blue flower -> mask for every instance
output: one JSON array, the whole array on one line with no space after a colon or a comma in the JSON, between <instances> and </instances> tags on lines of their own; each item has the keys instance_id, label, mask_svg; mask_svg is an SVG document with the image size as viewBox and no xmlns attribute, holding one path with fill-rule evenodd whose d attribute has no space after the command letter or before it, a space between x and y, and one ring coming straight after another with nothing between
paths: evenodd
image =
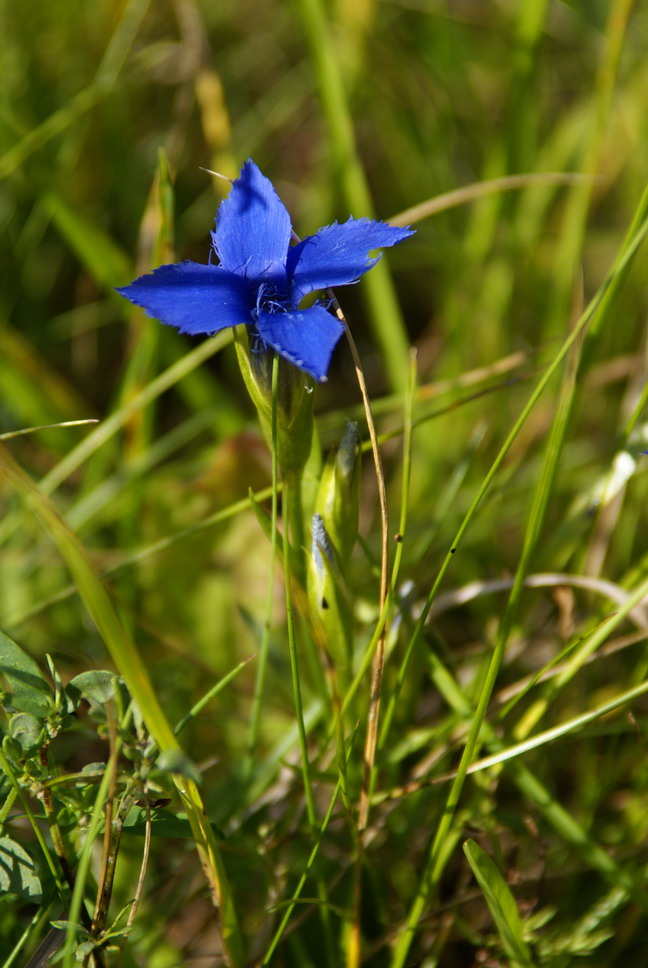
<instances>
[{"instance_id":1,"label":"blue flower","mask_svg":"<svg viewBox=\"0 0 648 968\"><path fill-rule=\"evenodd\" d=\"M227 198L220 205L212 238L219 264L201 264L188 261L160 267L118 291L153 317L188 334L213 334L225 328L246 324L252 352L269 348L319 381L325 381L332 353L343 332L343 325L325 306L318 303L300 310L302 299L311 292L356 282L380 258L369 258L368 252L396 244L414 233L409 228L397 228L365 218L331 224L293 246L290 216L271 184L250 159L244 165Z\"/></svg>"}]
</instances>

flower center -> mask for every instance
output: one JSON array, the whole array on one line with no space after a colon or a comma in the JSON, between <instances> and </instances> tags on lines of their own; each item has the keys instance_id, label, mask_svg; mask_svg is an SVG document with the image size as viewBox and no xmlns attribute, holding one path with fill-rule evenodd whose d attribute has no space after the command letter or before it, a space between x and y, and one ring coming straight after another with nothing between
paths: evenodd
<instances>
[{"instance_id":1,"label":"flower center","mask_svg":"<svg viewBox=\"0 0 648 968\"><path fill-rule=\"evenodd\" d=\"M289 303L287 291L274 283L260 283L257 294L256 311L257 313L261 311L274 314L284 312L289 309Z\"/></svg>"},{"instance_id":2,"label":"flower center","mask_svg":"<svg viewBox=\"0 0 648 968\"><path fill-rule=\"evenodd\" d=\"M257 315L261 312L272 314L278 314L289 311L291 307L286 288L280 286L273 282L264 282L259 285L258 289L255 309L251 313L254 323L248 326L249 343L251 352L257 354L264 352L269 348L260 334L256 325Z\"/></svg>"}]
</instances>

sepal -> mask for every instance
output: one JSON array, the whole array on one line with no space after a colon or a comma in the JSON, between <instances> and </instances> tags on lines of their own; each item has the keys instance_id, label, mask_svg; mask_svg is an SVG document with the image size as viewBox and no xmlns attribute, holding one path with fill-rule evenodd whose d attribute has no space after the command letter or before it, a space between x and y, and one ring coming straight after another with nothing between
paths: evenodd
<instances>
[{"instance_id":1,"label":"sepal","mask_svg":"<svg viewBox=\"0 0 648 968\"><path fill-rule=\"evenodd\" d=\"M302 470L308 459L311 449L313 426L314 381L304 372L298 369L282 357L278 357L277 402L277 429L278 463L282 474L298 472ZM247 333L244 327L239 327L235 332L235 343L239 365L247 389L258 413L262 430L270 447L272 444L272 368L274 351L267 349L258 351L250 347Z\"/></svg>"}]
</instances>

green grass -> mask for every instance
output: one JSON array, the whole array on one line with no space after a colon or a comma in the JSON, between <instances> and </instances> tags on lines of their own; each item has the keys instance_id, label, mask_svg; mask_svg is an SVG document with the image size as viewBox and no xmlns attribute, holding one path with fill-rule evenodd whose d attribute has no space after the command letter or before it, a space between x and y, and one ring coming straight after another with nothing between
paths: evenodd
<instances>
[{"instance_id":1,"label":"green grass","mask_svg":"<svg viewBox=\"0 0 648 968\"><path fill-rule=\"evenodd\" d=\"M0 257L0 663L4 663L0 803L0 967L44 964L51 922L61 923L59 963L152 968L227 964L325 968L461 968L475 964L643 967L648 911L646 835L648 627L646 332L648 249L646 10L644 3L413 3L313 0L161 4L28 0L0 5ZM381 451L389 516L389 570L381 582L382 517L367 420L349 346L337 349L329 381L315 391L315 442L302 481L281 477L245 389L230 333L194 344L138 312L112 291L141 271L176 258L206 261L213 216L226 185L201 168L233 176L248 155L274 181L301 236L352 213L416 225L417 235L392 251L360 285L337 292L362 361ZM362 456L358 487L360 532L353 546L353 492L338 502L338 555L322 580L332 607L320 607L309 570L310 525L348 419L359 421ZM343 656L352 630L352 666Z\"/></svg>"}]
</instances>

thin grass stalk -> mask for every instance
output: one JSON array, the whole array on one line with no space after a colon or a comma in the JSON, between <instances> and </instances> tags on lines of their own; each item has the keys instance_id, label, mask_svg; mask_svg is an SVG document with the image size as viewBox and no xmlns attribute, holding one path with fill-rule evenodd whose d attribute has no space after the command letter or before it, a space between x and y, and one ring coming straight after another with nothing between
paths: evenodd
<instances>
[{"instance_id":1,"label":"thin grass stalk","mask_svg":"<svg viewBox=\"0 0 648 968\"><path fill-rule=\"evenodd\" d=\"M352 355L358 384L364 405L375 468L381 519L381 569L379 598L380 616L375 635L375 652L373 658L369 711L363 759L364 768L358 813L358 850L355 862L354 911L347 953L347 967L354 968L360 963L360 925L361 881L364 847L364 838L367 827L370 804L371 773L375 759L384 657L384 641L389 591L389 531L388 512L384 472L363 367L351 332L343 312L332 290L328 290L338 317L343 325ZM345 703L349 700L350 692L346 692Z\"/></svg>"},{"instance_id":2,"label":"thin grass stalk","mask_svg":"<svg viewBox=\"0 0 648 968\"><path fill-rule=\"evenodd\" d=\"M479 742L479 737L504 656L506 647L518 610L520 599L531 558L541 530L565 437L575 389L576 360L572 360L568 368L561 398L548 443L546 457L530 511L521 554L514 580L484 683L482 687L461 762L465 770L463 777L458 772L446 804L429 856L427 869L429 886L421 897L423 903L431 887L435 886L441 873L440 855L456 809L468 766L473 758ZM573 343L568 358L573 354L577 344Z\"/></svg>"},{"instance_id":3,"label":"thin grass stalk","mask_svg":"<svg viewBox=\"0 0 648 968\"><path fill-rule=\"evenodd\" d=\"M515 27L515 41L510 85L509 122L506 128L509 134L508 153L508 163L513 169L526 170L532 163L537 151L537 134L539 126L537 86L538 60L549 4L548 0L528 0L518 6Z\"/></svg>"},{"instance_id":4,"label":"thin grass stalk","mask_svg":"<svg viewBox=\"0 0 648 968\"><path fill-rule=\"evenodd\" d=\"M174 735L178 736L188 723L197 717L204 707L229 684L241 670L247 666L254 656L250 657L242 661L208 690L194 706L178 722L174 728Z\"/></svg>"},{"instance_id":5,"label":"thin grass stalk","mask_svg":"<svg viewBox=\"0 0 648 968\"><path fill-rule=\"evenodd\" d=\"M643 580L628 596L625 602L618 607L610 618L600 624L596 630L583 641L555 678L554 683L557 691L563 688L574 676L580 669L588 657L594 653L611 632L637 604L643 601L648 593L648 581ZM648 570L648 562L644 565L643 578Z\"/></svg>"},{"instance_id":6,"label":"thin grass stalk","mask_svg":"<svg viewBox=\"0 0 648 968\"><path fill-rule=\"evenodd\" d=\"M416 393L416 365L417 353L413 348L410 352L410 363L408 387L404 400L403 433L402 479L401 488L401 502L398 531L396 535L396 550L391 575L388 602L393 602L396 597L396 590L402 557L407 526L408 504L411 474L413 433L413 406ZM370 801L373 796L376 779L376 771L374 766L371 777L369 793ZM380 730L377 741L377 751L382 748L381 738L384 730ZM391 706L391 696L386 713L388 714Z\"/></svg>"},{"instance_id":7,"label":"thin grass stalk","mask_svg":"<svg viewBox=\"0 0 648 968\"><path fill-rule=\"evenodd\" d=\"M296 645L295 626L292 601L291 550L288 535L288 520L284 518L283 537L283 558L286 612L286 616L291 674L301 757L302 773L308 820L311 827L316 825L316 814L309 761L307 737L304 721L303 705L299 667ZM284 508L292 496L288 488L284 488L283 496Z\"/></svg>"},{"instance_id":8,"label":"thin grass stalk","mask_svg":"<svg viewBox=\"0 0 648 968\"><path fill-rule=\"evenodd\" d=\"M648 681L645 680L638 685L616 696L612 699L587 712L534 735L505 749L501 752L484 757L472 763L467 772L470 776L481 771L508 761L527 752L531 751L572 733L586 725L590 724L629 703L648 692Z\"/></svg>"},{"instance_id":9,"label":"thin grass stalk","mask_svg":"<svg viewBox=\"0 0 648 968\"><path fill-rule=\"evenodd\" d=\"M225 330L208 340L204 341L161 373L138 393L100 424L100 426L82 441L42 479L39 486L41 491L49 496L72 474L82 466L94 452L102 446L113 436L138 412L232 341L231 331Z\"/></svg>"},{"instance_id":10,"label":"thin grass stalk","mask_svg":"<svg viewBox=\"0 0 648 968\"><path fill-rule=\"evenodd\" d=\"M512 779L527 798L536 805L548 821L565 841L608 880L629 895L644 909L648 908L648 900L642 887L641 879L620 868L616 863L552 795L530 770L517 760L506 760L505 765ZM403 965L412 942L416 926L412 916L416 907L419 919L431 891L447 859L447 840L457 836L457 831L452 827L452 821L446 825L445 838L440 841L437 859L438 871L425 869L429 876L422 880L420 890L406 924L397 940L390 966ZM587 640L587 651L589 655L596 650L609 634L648 593L648 579L637 587L617 613L595 631ZM506 752L501 738L494 733L488 722L483 722L484 739L489 748L496 754ZM455 685L460 711L467 712L467 704L460 689ZM460 776L458 771L454 774L455 780ZM452 677L446 672L449 679L453 683Z\"/></svg>"},{"instance_id":11,"label":"thin grass stalk","mask_svg":"<svg viewBox=\"0 0 648 968\"><path fill-rule=\"evenodd\" d=\"M389 527L386 488L383 467L362 364L352 335L341 310L336 306L338 315L345 327L347 338L350 345L356 371L356 375L366 409L366 415L374 461L380 508L381 526L381 565L379 599L380 612L385 612L389 591ZM365 773L359 808L358 826L361 837L368 824L369 800L369 780L375 757L383 671L385 622L377 642L373 663L369 711L364 753Z\"/></svg>"},{"instance_id":12,"label":"thin grass stalk","mask_svg":"<svg viewBox=\"0 0 648 968\"><path fill-rule=\"evenodd\" d=\"M411 467L411 452L413 423L412 416L416 385L416 351L411 349L407 392L404 402L403 478L402 483L401 508L396 554L390 582L384 588L385 569L388 565L388 524L385 491L384 495L383 538L387 537L387 541L383 541L383 552L381 578L381 614L375 636L375 652L371 688L369 718L363 759L364 769L358 823L357 855L355 862L354 899L353 917L350 927L347 951L347 968L358 968L362 955L361 933L362 867L364 862L365 840L373 791L376 780L375 761L379 736L378 721L383 672L386 623L391 601L394 597L403 550L403 540L406 529L408 498ZM352 350L359 369L359 384L367 409L367 418L378 479L384 489L384 478L376 434L362 369L354 344ZM345 699L345 703L349 702L352 694L353 684ZM344 322L344 317L338 309L338 314ZM372 645L366 654L371 655ZM347 336L351 339L347 326Z\"/></svg>"},{"instance_id":13,"label":"thin grass stalk","mask_svg":"<svg viewBox=\"0 0 648 968\"><path fill-rule=\"evenodd\" d=\"M610 7L604 35L606 42L603 48L604 54L597 73L594 98L581 154L581 171L587 175L597 170L611 108L614 88L628 22L635 0L614 0ZM556 249L555 267L552 276L554 283L548 314L548 335L560 330L572 285L573 274L582 248L592 192L592 181L575 185L567 199L560 241Z\"/></svg>"},{"instance_id":14,"label":"thin grass stalk","mask_svg":"<svg viewBox=\"0 0 648 968\"><path fill-rule=\"evenodd\" d=\"M119 845L123 826L123 813L120 808L119 816L115 816L115 808L117 801L117 779L119 755L122 743L117 733L113 705L109 702L106 708L110 753L106 771L110 779L104 809L105 818L102 861L92 922L92 937L96 937L105 930L113 885ZM124 794L130 808L133 799L132 795Z\"/></svg>"},{"instance_id":15,"label":"thin grass stalk","mask_svg":"<svg viewBox=\"0 0 648 968\"><path fill-rule=\"evenodd\" d=\"M100 828L104 818L104 810L109 790L113 779L110 768L105 770L97 792L93 808L87 828L85 838L78 861L73 888L63 950L63 968L74 968L76 948L77 930L79 924L85 915L84 898L86 882L90 873L90 867L92 860L94 843L99 835Z\"/></svg>"},{"instance_id":16,"label":"thin grass stalk","mask_svg":"<svg viewBox=\"0 0 648 968\"><path fill-rule=\"evenodd\" d=\"M648 210L632 239L624 240L615 263L558 352L543 374L488 471L463 520L443 561L415 627L398 674L393 693L397 697L403 684L412 655L420 641L424 627L436 596L461 540L519 432L557 370L571 349L572 345L579 339L603 303L609 290L615 286L617 276L624 274L648 232Z\"/></svg>"},{"instance_id":17,"label":"thin grass stalk","mask_svg":"<svg viewBox=\"0 0 648 968\"><path fill-rule=\"evenodd\" d=\"M151 808L148 800L145 806L146 814L144 844L138 880L126 923L126 933L119 944L119 953L116 960L115 968L120 968L124 956L129 934L136 919L143 895L145 878L148 867L152 837Z\"/></svg>"},{"instance_id":18,"label":"thin grass stalk","mask_svg":"<svg viewBox=\"0 0 648 968\"><path fill-rule=\"evenodd\" d=\"M3 962L1 968L14 968L21 953L33 934L39 935L42 930L52 918L52 902L40 907L38 911L27 926L18 940ZM54 942L53 934L48 933L33 956L26 963L22 960L20 968L41 968L44 959L52 955L58 946L58 942Z\"/></svg>"},{"instance_id":19,"label":"thin grass stalk","mask_svg":"<svg viewBox=\"0 0 648 968\"><path fill-rule=\"evenodd\" d=\"M292 684L301 759L302 774L307 816L310 830L314 832L317 828L317 816L313 791L303 706L293 607L292 580L293 571L298 577L303 568L303 521L301 499L301 474L293 473L283 480L283 518L282 557L285 593L286 621ZM326 887L319 877L316 882L320 904L319 910L326 946L326 963L333 968L334 963L329 912L326 903ZM278 453L277 405L279 357L275 354L273 358L272 371L272 441L273 461ZM295 539L300 543L295 547Z\"/></svg>"},{"instance_id":20,"label":"thin grass stalk","mask_svg":"<svg viewBox=\"0 0 648 968\"><path fill-rule=\"evenodd\" d=\"M338 782L341 796L354 844L354 850L357 850L357 828L348 791L348 773L347 769L348 753L344 727L344 720L342 712L342 706L338 684L338 675L333 662L326 656L326 663L333 714L333 728L336 746L336 761L338 772Z\"/></svg>"},{"instance_id":21,"label":"thin grass stalk","mask_svg":"<svg viewBox=\"0 0 648 968\"><path fill-rule=\"evenodd\" d=\"M307 736L301 691L301 683L296 644L295 624L292 603L292 594L291 590L292 578L291 548L288 533L288 521L291 515L286 506L294 497L292 488L284 486L283 497L285 517L283 531L283 556L287 628L288 636L290 665L301 758L302 773L307 817L310 830L314 832L317 828L317 818L310 767ZM317 883L318 896L321 903L319 909L326 945L326 963L332 968L334 964L329 910L326 904L326 887L319 877Z\"/></svg>"},{"instance_id":22,"label":"thin grass stalk","mask_svg":"<svg viewBox=\"0 0 648 968\"><path fill-rule=\"evenodd\" d=\"M639 420L642 416L648 403L648 382L646 382L641 393L640 397L635 406L632 413L628 419L623 430L621 446L625 447L629 444L631 435Z\"/></svg>"},{"instance_id":23,"label":"thin grass stalk","mask_svg":"<svg viewBox=\"0 0 648 968\"><path fill-rule=\"evenodd\" d=\"M460 794L477 745L503 653L503 640L500 636L491 660L456 776L446 803L443 815L432 843L419 889L407 919L407 926L398 939L394 948L391 968L403 968L413 939L414 932L425 908L430 889L440 874L438 860L446 837L452 825ZM624 246L613 267L541 379L491 467L465 517L454 540L452 550L456 549L471 519L510 447L529 414L555 372L585 330L617 273L627 266L648 233L648 221L644 221L628 248ZM404 671L418 642L434 598L451 560L451 551L446 556L420 617L408 648L399 679L402 686Z\"/></svg>"},{"instance_id":24,"label":"thin grass stalk","mask_svg":"<svg viewBox=\"0 0 648 968\"><path fill-rule=\"evenodd\" d=\"M620 288L624 283L630 269L630 261L617 274L606 292L587 332L583 354L583 367L587 368L600 329L603 325L611 306ZM648 182L645 187L629 228L624 238L621 251L627 250L648 216Z\"/></svg>"},{"instance_id":25,"label":"thin grass stalk","mask_svg":"<svg viewBox=\"0 0 648 968\"><path fill-rule=\"evenodd\" d=\"M283 485L284 497L289 491L289 497L285 502L285 511L287 528L289 533L292 552L290 557L290 561L293 573L301 585L305 586L305 554L306 544L302 495L302 471L283 472Z\"/></svg>"},{"instance_id":26,"label":"thin grass stalk","mask_svg":"<svg viewBox=\"0 0 648 968\"><path fill-rule=\"evenodd\" d=\"M289 904L261 963L263 966L268 965L281 938L285 931L318 853L336 804L342 788L342 773L341 771L336 786L327 810L322 822L317 838L307 862L306 866L294 891ZM347 751L347 760L350 755L352 740Z\"/></svg>"},{"instance_id":27,"label":"thin grass stalk","mask_svg":"<svg viewBox=\"0 0 648 968\"><path fill-rule=\"evenodd\" d=\"M597 176L573 172L533 172L496 177L475 182L430 198L396 214L386 219L391 226L404 227L418 223L428 218L462 205L468 204L488 195L521 189L536 185L551 186L573 185L583 182L595 182Z\"/></svg>"},{"instance_id":28,"label":"thin grass stalk","mask_svg":"<svg viewBox=\"0 0 648 968\"><path fill-rule=\"evenodd\" d=\"M403 403L403 436L401 498L398 531L395 537L396 543L396 549L390 581L390 592L394 597L399 576L407 527L408 503L411 477L413 434L414 426L413 413L414 401L416 397L417 369L417 349L411 348L409 356L409 367L408 384Z\"/></svg>"}]
</instances>

